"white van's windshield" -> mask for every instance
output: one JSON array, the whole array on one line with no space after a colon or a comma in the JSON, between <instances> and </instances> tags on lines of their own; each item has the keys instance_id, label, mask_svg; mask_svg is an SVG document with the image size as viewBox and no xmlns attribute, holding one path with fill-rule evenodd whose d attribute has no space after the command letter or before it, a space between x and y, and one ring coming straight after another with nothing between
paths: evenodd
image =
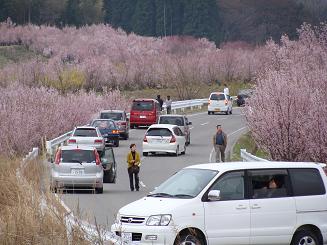
<instances>
[{"instance_id":1,"label":"white van's windshield","mask_svg":"<svg viewBox=\"0 0 327 245\"><path fill-rule=\"evenodd\" d=\"M193 198L197 196L208 184L218 173L218 171L202 169L196 169L186 168L188 169L183 169L172 176L147 196L157 197L188 198Z\"/></svg>"}]
</instances>

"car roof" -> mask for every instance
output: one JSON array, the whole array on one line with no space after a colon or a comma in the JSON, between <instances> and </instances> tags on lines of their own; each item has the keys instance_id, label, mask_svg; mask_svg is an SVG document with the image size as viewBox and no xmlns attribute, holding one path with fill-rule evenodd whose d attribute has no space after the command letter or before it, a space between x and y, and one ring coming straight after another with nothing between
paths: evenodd
<instances>
[{"instance_id":1,"label":"car roof","mask_svg":"<svg viewBox=\"0 0 327 245\"><path fill-rule=\"evenodd\" d=\"M111 121L115 123L116 122L112 119L93 119L92 122L97 121Z\"/></svg>"},{"instance_id":2,"label":"car roof","mask_svg":"<svg viewBox=\"0 0 327 245\"><path fill-rule=\"evenodd\" d=\"M99 113L105 113L109 112L118 113L123 113L126 111L124 110L103 110Z\"/></svg>"},{"instance_id":3,"label":"car roof","mask_svg":"<svg viewBox=\"0 0 327 245\"><path fill-rule=\"evenodd\" d=\"M160 115L160 117L185 117L185 115L177 114L168 114L164 115Z\"/></svg>"},{"instance_id":4,"label":"car roof","mask_svg":"<svg viewBox=\"0 0 327 245\"><path fill-rule=\"evenodd\" d=\"M156 99L146 98L137 98L139 99L134 99L133 102L136 101L136 102L143 101L152 101L157 102L157 100Z\"/></svg>"},{"instance_id":5,"label":"car roof","mask_svg":"<svg viewBox=\"0 0 327 245\"><path fill-rule=\"evenodd\" d=\"M216 94L226 94L223 92L213 92L209 95Z\"/></svg>"},{"instance_id":6,"label":"car roof","mask_svg":"<svg viewBox=\"0 0 327 245\"><path fill-rule=\"evenodd\" d=\"M220 172L224 172L234 170L258 169L266 169L287 168L318 168L319 166L318 164L311 162L275 162L271 161L267 162L255 161L257 162L227 162L222 164L212 163L208 163L192 165L185 168L191 168L202 169L215 170Z\"/></svg>"},{"instance_id":7,"label":"car roof","mask_svg":"<svg viewBox=\"0 0 327 245\"><path fill-rule=\"evenodd\" d=\"M154 128L165 128L172 129L176 127L178 127L178 126L170 124L155 124L151 125L148 129L148 130Z\"/></svg>"},{"instance_id":8,"label":"car roof","mask_svg":"<svg viewBox=\"0 0 327 245\"><path fill-rule=\"evenodd\" d=\"M60 149L63 150L74 150L78 149L83 150L95 150L95 148L90 146L84 145L68 145L66 146L61 146Z\"/></svg>"},{"instance_id":9,"label":"car roof","mask_svg":"<svg viewBox=\"0 0 327 245\"><path fill-rule=\"evenodd\" d=\"M89 126L85 125L87 126L78 126L74 128L76 129L95 129L97 128L93 126Z\"/></svg>"}]
</instances>

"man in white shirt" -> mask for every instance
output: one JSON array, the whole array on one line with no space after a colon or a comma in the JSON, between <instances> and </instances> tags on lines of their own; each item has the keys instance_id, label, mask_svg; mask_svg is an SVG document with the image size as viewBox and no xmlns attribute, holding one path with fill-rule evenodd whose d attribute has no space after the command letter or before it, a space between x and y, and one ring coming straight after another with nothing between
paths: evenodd
<instances>
[{"instance_id":1,"label":"man in white shirt","mask_svg":"<svg viewBox=\"0 0 327 245\"><path fill-rule=\"evenodd\" d=\"M225 83L224 86L224 94L229 95L229 89Z\"/></svg>"}]
</instances>

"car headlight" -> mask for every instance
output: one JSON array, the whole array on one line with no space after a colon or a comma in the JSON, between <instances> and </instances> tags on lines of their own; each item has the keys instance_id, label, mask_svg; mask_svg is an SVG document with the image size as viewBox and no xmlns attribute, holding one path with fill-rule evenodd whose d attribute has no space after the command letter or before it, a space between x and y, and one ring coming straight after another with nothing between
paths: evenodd
<instances>
[{"instance_id":1,"label":"car headlight","mask_svg":"<svg viewBox=\"0 0 327 245\"><path fill-rule=\"evenodd\" d=\"M146 225L151 226L166 226L170 223L171 217L171 215L169 214L165 214L163 215L154 215L149 217L146 223Z\"/></svg>"}]
</instances>

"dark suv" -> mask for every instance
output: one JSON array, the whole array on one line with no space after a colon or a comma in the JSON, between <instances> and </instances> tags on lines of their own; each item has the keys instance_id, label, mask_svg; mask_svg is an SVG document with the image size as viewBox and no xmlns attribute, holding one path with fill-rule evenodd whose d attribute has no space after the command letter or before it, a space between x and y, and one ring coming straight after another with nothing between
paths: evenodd
<instances>
[{"instance_id":1,"label":"dark suv","mask_svg":"<svg viewBox=\"0 0 327 245\"><path fill-rule=\"evenodd\" d=\"M100 112L100 119L109 119L114 120L118 128L120 136L124 139L127 140L129 137L129 133L130 123L126 113L124 110L106 110Z\"/></svg>"}]
</instances>

